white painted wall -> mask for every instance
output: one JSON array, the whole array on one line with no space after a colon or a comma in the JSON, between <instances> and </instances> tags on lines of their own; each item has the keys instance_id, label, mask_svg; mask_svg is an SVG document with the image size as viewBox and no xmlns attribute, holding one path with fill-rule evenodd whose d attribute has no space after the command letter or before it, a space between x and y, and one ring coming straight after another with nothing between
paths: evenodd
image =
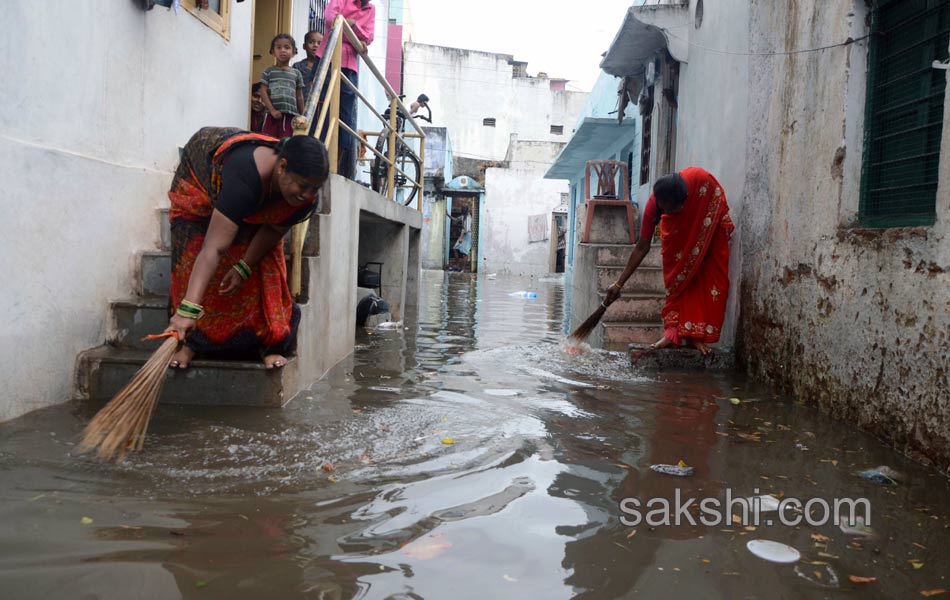
<instances>
[{"instance_id":1,"label":"white painted wall","mask_svg":"<svg viewBox=\"0 0 950 600\"><path fill-rule=\"evenodd\" d=\"M483 248L480 253L482 272L538 276L549 272L550 228L551 212L561 204L561 194L568 192L568 181L544 179L544 175L561 148L561 144L549 142L524 142L514 141L508 154L510 158L509 168L490 168L486 170L485 218L481 226L484 232L482 238ZM529 242L528 217L543 214L548 225L548 240Z\"/></svg>"},{"instance_id":2,"label":"white painted wall","mask_svg":"<svg viewBox=\"0 0 950 600\"><path fill-rule=\"evenodd\" d=\"M749 52L749 9L747 0L722 0L718 2L706 2L701 26L676 29L673 33L680 37L688 36L690 44L689 62L680 64L678 108L677 113L674 169L679 170L691 166L700 166L714 175L724 187L733 220L738 223L744 210L747 166L746 135L748 120L749 56L701 51L699 46L737 53ZM735 344L739 307L739 287L742 265L742 228L737 228L732 237L730 260L730 291L720 344L729 347ZM657 95L657 106L661 109L653 121L655 129L664 121L662 111L666 106ZM650 189L641 189L638 193L644 204L650 193ZM653 156L655 161L661 150L654 147ZM695 10L695 0L691 5L691 11Z\"/></svg>"},{"instance_id":3,"label":"white painted wall","mask_svg":"<svg viewBox=\"0 0 950 600\"><path fill-rule=\"evenodd\" d=\"M455 154L460 157L503 161L508 147L510 135L515 132L522 139L557 142L566 142L585 102L586 93L569 91L552 92L549 79L512 78L511 55L426 45L407 42L404 46L404 80L407 97L412 98L423 92L430 97L436 125L447 127L452 135ZM551 125L563 125L563 135L550 134ZM483 126L483 118L496 118L496 127Z\"/></svg>"},{"instance_id":4,"label":"white painted wall","mask_svg":"<svg viewBox=\"0 0 950 600\"><path fill-rule=\"evenodd\" d=\"M132 296L137 252L157 246L159 230L155 209L168 203L165 195L178 159L178 148L202 125L247 126L252 2L232 3L230 42L183 10L177 15L160 7L145 13L132 1L8 0L0 4L0 54L8 84L0 87L0 177L5 183L0 224L0 269L4 274L0 303L7 308L8 326L0 330L0 380L5 381L0 400L0 421L71 398L76 353L104 342L109 299Z\"/></svg>"}]
</instances>

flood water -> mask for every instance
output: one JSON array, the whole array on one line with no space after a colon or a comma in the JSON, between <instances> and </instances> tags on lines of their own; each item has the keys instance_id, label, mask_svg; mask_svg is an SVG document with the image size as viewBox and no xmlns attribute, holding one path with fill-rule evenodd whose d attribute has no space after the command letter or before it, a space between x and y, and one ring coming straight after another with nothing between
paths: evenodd
<instances>
[{"instance_id":1,"label":"flood water","mask_svg":"<svg viewBox=\"0 0 950 600\"><path fill-rule=\"evenodd\" d=\"M592 598L920 598L920 592L950 587L950 488L946 479L906 459L861 432L731 374L662 375L635 371L623 354L593 351L576 358L563 352L565 289L560 280L493 279L425 272L418 318L398 328L359 333L357 352L309 392L281 410L159 406L144 450L118 466L71 455L78 435L97 407L75 402L32 413L0 427L0 598L371 598L375 599ZM765 494L802 499L867 498L872 507L870 535L843 532L837 523L792 526L734 523L630 527L621 522L623 499L674 498L677 488L684 499ZM797 564L767 563L745 547L753 538L788 543L802 554ZM899 485L880 485L858 478L855 471L884 464L902 473ZM650 471L650 464L682 462L696 469L690 478ZM536 300L509 295L520 290L535 291ZM849 575L877 579L856 584Z\"/></svg>"}]
</instances>

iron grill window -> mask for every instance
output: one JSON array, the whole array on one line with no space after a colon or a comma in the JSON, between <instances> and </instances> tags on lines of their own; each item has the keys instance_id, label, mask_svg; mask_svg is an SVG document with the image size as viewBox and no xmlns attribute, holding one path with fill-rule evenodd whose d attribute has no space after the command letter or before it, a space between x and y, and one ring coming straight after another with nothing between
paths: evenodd
<instances>
[{"instance_id":1,"label":"iron grill window","mask_svg":"<svg viewBox=\"0 0 950 600\"><path fill-rule=\"evenodd\" d=\"M937 188L947 71L932 68L933 62L947 60L950 37L950 0L878 0L873 9L868 74L868 90L860 217L862 224L869 226L904 226L933 224L935 217Z\"/></svg>"},{"instance_id":2,"label":"iron grill window","mask_svg":"<svg viewBox=\"0 0 950 600\"><path fill-rule=\"evenodd\" d=\"M563 125L551 125L550 128L550 133L556 135L563 135Z\"/></svg>"},{"instance_id":3,"label":"iron grill window","mask_svg":"<svg viewBox=\"0 0 950 600\"><path fill-rule=\"evenodd\" d=\"M496 119L494 118L484 118L483 121L483 126L494 127L496 126Z\"/></svg>"},{"instance_id":4,"label":"iron grill window","mask_svg":"<svg viewBox=\"0 0 950 600\"><path fill-rule=\"evenodd\" d=\"M315 31L325 32L325 23L324 16L328 0L310 0L309 16L308 20L309 24L309 31Z\"/></svg>"}]
</instances>

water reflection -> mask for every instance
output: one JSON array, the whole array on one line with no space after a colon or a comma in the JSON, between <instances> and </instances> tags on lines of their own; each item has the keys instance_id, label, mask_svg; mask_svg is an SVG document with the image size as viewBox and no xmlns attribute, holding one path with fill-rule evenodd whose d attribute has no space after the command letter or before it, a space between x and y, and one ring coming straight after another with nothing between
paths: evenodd
<instances>
[{"instance_id":1,"label":"water reflection","mask_svg":"<svg viewBox=\"0 0 950 600\"><path fill-rule=\"evenodd\" d=\"M597 351L575 358L562 352L565 294L563 282L525 279L480 279L466 274L425 273L421 283L419 318L398 329L359 332L357 353L283 410L159 407L145 451L118 467L70 456L74 441L95 408L75 403L42 411L0 426L0 586L14 598L78 597L219 598L613 598L641 594L648 597L822 597L849 593L847 574L878 574L877 592L902 597L939 585L939 566L948 563L948 483L860 434L796 405L774 401L740 378L713 375L659 376L632 372L624 355ZM747 496L755 491L802 496L868 496L881 518L873 525L878 535L857 548L834 526L747 530L736 525L626 528L620 521L619 503L625 498L720 496L727 487ZM809 562L796 567L767 564L747 553L743 544L754 535L799 547ZM856 468L885 463L908 473L909 484L886 490L852 476ZM681 460L696 468L695 476L682 479L655 473L648 466ZM728 396L756 397L764 401L731 406ZM830 538L823 551L814 547L813 532ZM924 569L908 570L908 556L924 561ZM518 291L534 291L538 298L512 296Z\"/></svg>"}]
</instances>

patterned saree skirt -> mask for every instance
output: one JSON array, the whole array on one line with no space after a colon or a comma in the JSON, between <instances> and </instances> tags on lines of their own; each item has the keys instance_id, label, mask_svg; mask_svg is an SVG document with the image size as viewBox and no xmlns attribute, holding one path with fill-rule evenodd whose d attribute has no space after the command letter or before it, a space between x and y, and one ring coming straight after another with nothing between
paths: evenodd
<instances>
[{"instance_id":1,"label":"patterned saree skirt","mask_svg":"<svg viewBox=\"0 0 950 600\"><path fill-rule=\"evenodd\" d=\"M261 213L245 220L232 244L222 257L201 302L206 312L185 342L190 348L205 356L234 358L271 354L288 354L293 350L300 317L299 307L292 301L287 282L283 245L279 243L255 267L250 277L230 296L217 293L222 279L244 255L258 227L269 223L267 213ZM221 188L221 168L227 152L241 144L273 145L277 140L237 129L208 127L198 131L186 145L169 193L171 203L170 216L172 243L171 262L170 314L184 297L193 268L204 241L217 195Z\"/></svg>"}]
</instances>

